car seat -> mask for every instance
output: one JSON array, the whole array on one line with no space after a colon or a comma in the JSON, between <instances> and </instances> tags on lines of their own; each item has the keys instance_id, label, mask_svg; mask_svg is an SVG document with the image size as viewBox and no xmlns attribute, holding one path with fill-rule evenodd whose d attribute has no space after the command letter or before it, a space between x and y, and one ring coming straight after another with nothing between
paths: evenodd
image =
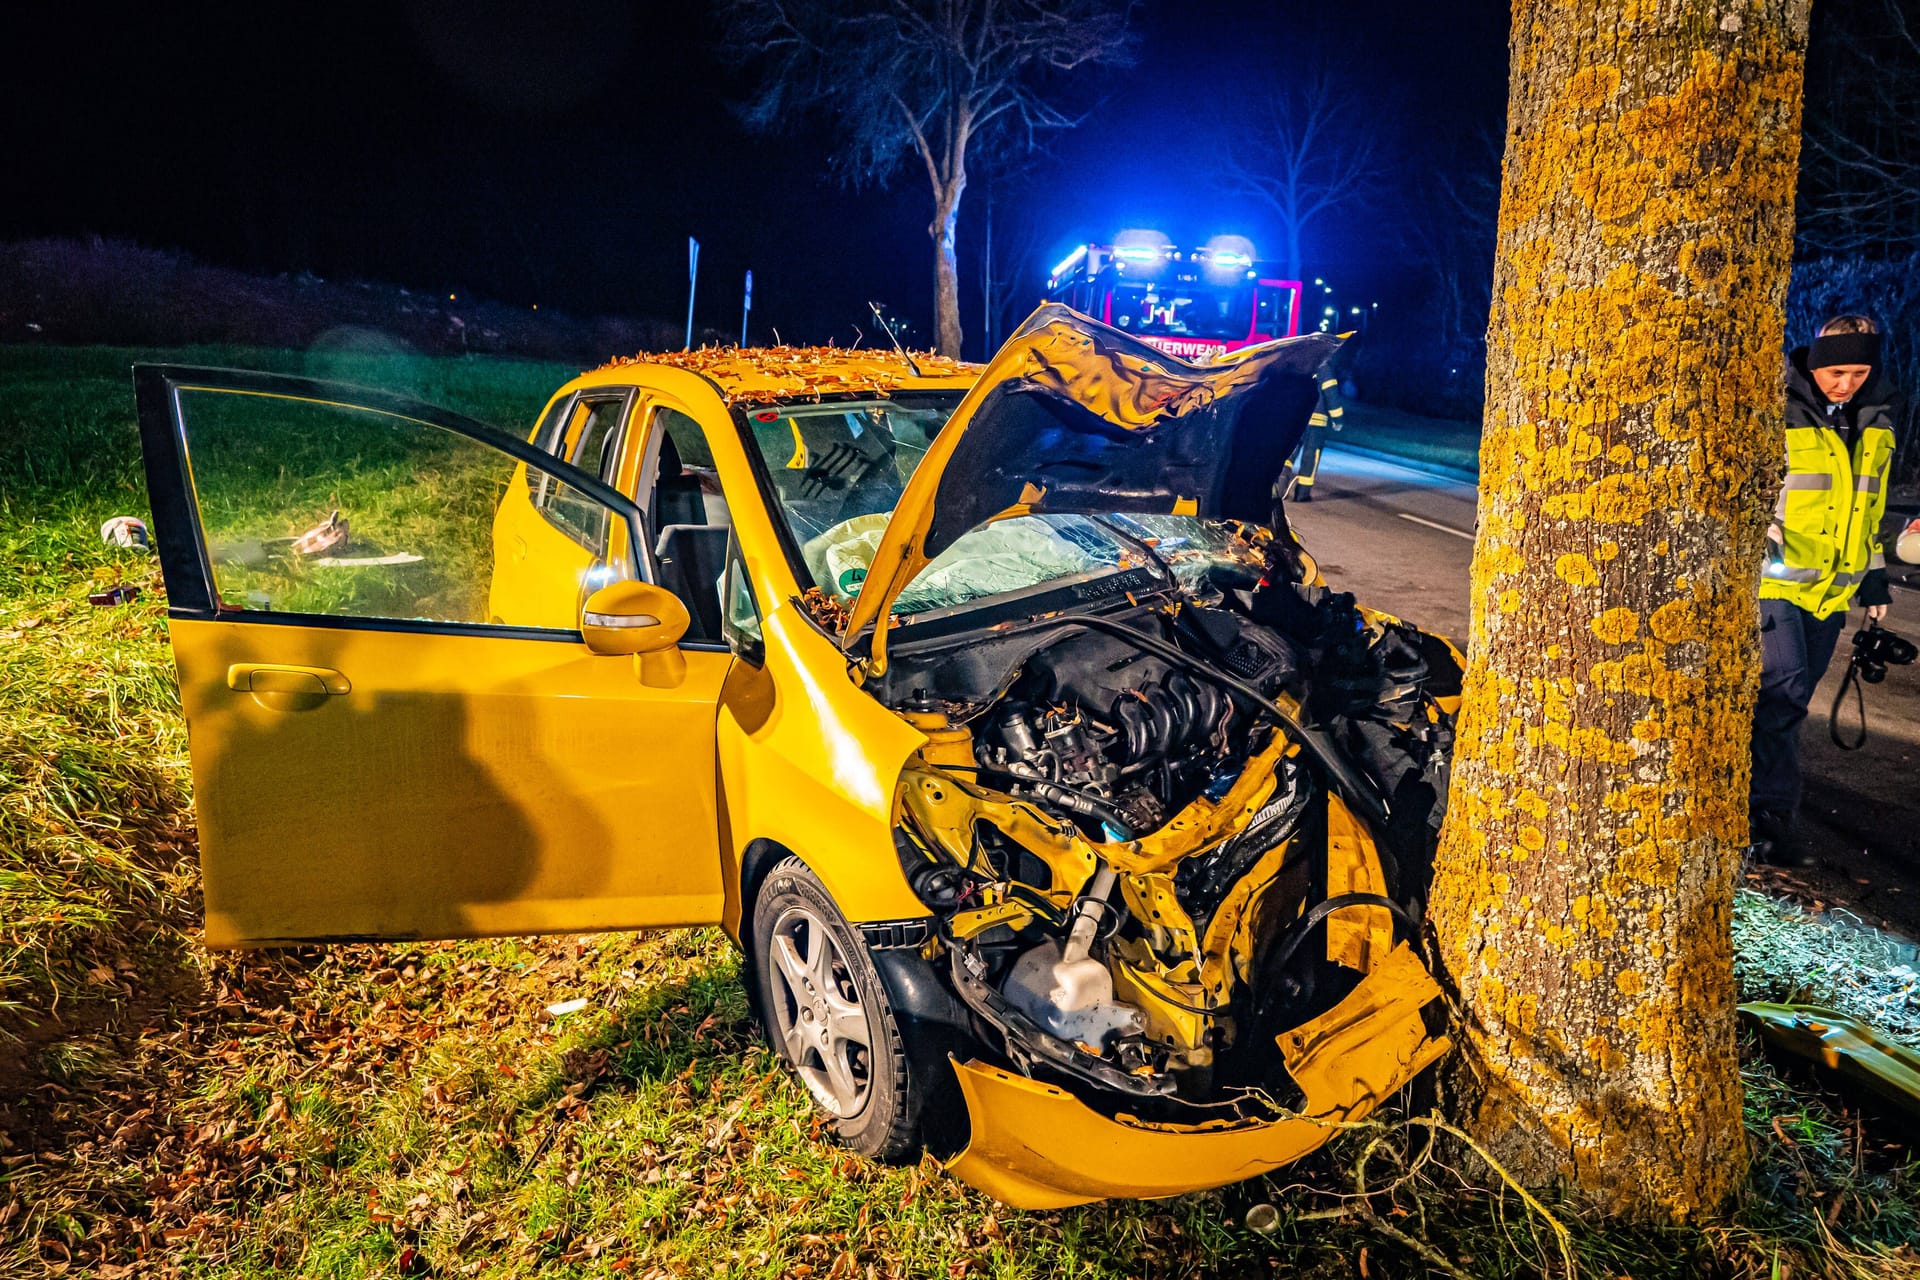
<instances>
[{"instance_id":1,"label":"car seat","mask_svg":"<svg viewBox=\"0 0 1920 1280\"><path fill-rule=\"evenodd\" d=\"M720 589L718 584L724 570L731 529L728 525L673 524L660 528L655 548L660 574L660 585L673 592L687 607L690 617L688 639L712 641L722 639Z\"/></svg>"},{"instance_id":2,"label":"car seat","mask_svg":"<svg viewBox=\"0 0 1920 1280\"><path fill-rule=\"evenodd\" d=\"M656 536L655 553L659 565L660 585L673 592L688 608L690 620L687 639L711 641L722 638L718 581L723 570L730 529L724 502L706 492L701 476L686 470L671 435L661 434L656 481L648 514Z\"/></svg>"},{"instance_id":3,"label":"car seat","mask_svg":"<svg viewBox=\"0 0 1920 1280\"><path fill-rule=\"evenodd\" d=\"M705 497L700 478L686 470L671 435L662 433L658 453L657 477L648 514L654 528L662 530L671 525L704 525L708 523Z\"/></svg>"}]
</instances>

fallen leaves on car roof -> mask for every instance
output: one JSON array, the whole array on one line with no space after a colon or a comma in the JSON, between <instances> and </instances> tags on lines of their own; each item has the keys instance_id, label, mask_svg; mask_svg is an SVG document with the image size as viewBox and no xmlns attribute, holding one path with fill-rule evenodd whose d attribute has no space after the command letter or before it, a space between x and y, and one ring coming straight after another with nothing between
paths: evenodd
<instances>
[{"instance_id":1,"label":"fallen leaves on car roof","mask_svg":"<svg viewBox=\"0 0 1920 1280\"><path fill-rule=\"evenodd\" d=\"M980 367L931 353L914 353L911 358L892 351L847 349L830 346L778 346L761 348L707 347L683 351L643 353L611 359L601 370L641 364L663 365L690 370L712 379L730 401L751 403L821 398L844 393L887 395L909 380L972 377Z\"/></svg>"}]
</instances>

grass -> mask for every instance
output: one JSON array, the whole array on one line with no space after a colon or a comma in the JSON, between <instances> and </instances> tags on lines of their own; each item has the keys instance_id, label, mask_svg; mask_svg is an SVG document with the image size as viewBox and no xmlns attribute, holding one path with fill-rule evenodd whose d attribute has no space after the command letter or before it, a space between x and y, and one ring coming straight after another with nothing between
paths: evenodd
<instances>
[{"instance_id":1,"label":"grass","mask_svg":"<svg viewBox=\"0 0 1920 1280\"><path fill-rule=\"evenodd\" d=\"M0 586L0 910L0 1010L51 1011L107 995L118 967L159 938L190 927L196 907L184 731L174 687L159 577L150 556L103 545L97 530L108 517L148 514L128 371L139 358L272 369L398 389L505 426L527 423L572 368L501 360L347 356L312 358L293 352L207 347L160 353L104 348L0 348ZM355 487L342 494L289 490L289 476L311 486L319 451L296 447L318 424L295 412L278 424L292 467L221 448L223 434L210 432L212 466L201 487L225 534L239 538L295 534L340 501L370 526L363 534L446 551L444 571L420 593L472 591L491 498L469 485L466 519L436 522L404 501L417 487L398 482L405 465L392 430L366 425ZM131 606L93 610L86 595L120 581L142 588ZM315 584L289 581L281 607L312 603ZM435 442L454 465L471 464L472 448ZM447 599L412 611L472 609L471 600Z\"/></svg>"},{"instance_id":2,"label":"grass","mask_svg":"<svg viewBox=\"0 0 1920 1280\"><path fill-rule=\"evenodd\" d=\"M1279 1177L1173 1200L1028 1214L1003 1209L925 1164L887 1169L852 1158L828 1142L802 1091L752 1030L731 946L713 930L216 955L195 946L197 888L186 761L157 576L148 557L101 546L96 527L111 514L144 514L123 351L0 350L0 755L0 1002L0 1224L0 1274L254 1276L1254 1276L1561 1275L1553 1233L1470 1154L1420 1142L1421 1130L1384 1122L1348 1132ZM1747 1066L1755 1171L1744 1203L1713 1228L1659 1231L1586 1220L1556 1202L1582 1275L1895 1276L1920 1272L1920 1165L1832 1095L1777 1074L1755 1053ZM382 361L327 372L392 385L507 425L525 423L569 370L474 360ZM1787 970L1753 957L1810 928L1743 896L1741 927L1760 921L1761 943L1743 944L1743 981L1765 987ZM323 494L232 504L235 519L281 519L245 532L278 537L312 515ZM185 358L312 372L299 354L221 350ZM373 513L396 473L369 453L368 488L342 505ZM119 579L145 588L134 605L92 610L84 595ZM1850 999L1838 952L1826 956L1821 998ZM1276 1207L1270 1235L1240 1225L1259 1202ZM587 1008L555 1017L548 1008L579 997Z\"/></svg>"},{"instance_id":3,"label":"grass","mask_svg":"<svg viewBox=\"0 0 1920 1280\"><path fill-rule=\"evenodd\" d=\"M1738 890L1734 920L1736 974L1744 999L1802 1003L1824 1006L1860 1019L1914 1049L1920 1050L1920 972L1916 972L1915 947L1867 926L1833 918L1833 912L1816 915L1793 903L1747 889Z\"/></svg>"},{"instance_id":4,"label":"grass","mask_svg":"<svg viewBox=\"0 0 1920 1280\"><path fill-rule=\"evenodd\" d=\"M1551 1231L1472 1157L1421 1146L1408 1130L1386 1123L1339 1135L1328 1149L1276 1178L1171 1200L1038 1213L1007 1211L924 1164L890 1169L855 1159L828 1143L805 1095L751 1028L731 946L711 930L645 935L325 950L204 960L206 990L119 1036L97 1036L62 1050L37 1146L9 1158L0 1204L18 1198L22 1260L144 1262L155 1271L208 1276L968 1276L1351 1275L1365 1250L1375 1276L1421 1275L1420 1263L1375 1224L1391 1224L1471 1276L1563 1275ZM1920 1259L1899 1250L1917 1231L1915 1169L1862 1119L1753 1062L1748 1069L1750 1121L1758 1152L1751 1197L1731 1222L1710 1231L1631 1229L1585 1221L1558 1203L1581 1275L1769 1275L1776 1255L1796 1274L1909 1275ZM1369 1162L1370 1217L1359 1212L1352 1169L1376 1138ZM1274 1232L1256 1235L1240 1224L1259 1201L1279 1210ZM554 1018L547 1007L584 995L588 1008Z\"/></svg>"},{"instance_id":5,"label":"grass","mask_svg":"<svg viewBox=\"0 0 1920 1280\"><path fill-rule=\"evenodd\" d=\"M51 1011L101 995L140 938L135 921L159 925L192 899L193 882L184 741L161 620L155 605L93 613L85 603L83 588L9 600L0 613L0 885L0 1009ZM123 566L157 598L155 574L137 564L96 568L80 581L103 585Z\"/></svg>"},{"instance_id":6,"label":"grass","mask_svg":"<svg viewBox=\"0 0 1920 1280\"><path fill-rule=\"evenodd\" d=\"M1387 405L1354 402L1347 405L1345 428L1327 435L1329 447L1397 460L1408 461L1470 484L1477 479L1480 437L1480 422L1425 416Z\"/></svg>"}]
</instances>

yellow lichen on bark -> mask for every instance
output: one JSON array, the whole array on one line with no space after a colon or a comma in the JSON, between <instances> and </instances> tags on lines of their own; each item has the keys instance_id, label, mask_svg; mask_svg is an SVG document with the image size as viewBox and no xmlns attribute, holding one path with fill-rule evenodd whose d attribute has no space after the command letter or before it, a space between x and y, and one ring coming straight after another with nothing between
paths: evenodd
<instances>
[{"instance_id":1,"label":"yellow lichen on bark","mask_svg":"<svg viewBox=\"0 0 1920 1280\"><path fill-rule=\"evenodd\" d=\"M1510 1165L1534 1182L1569 1181L1609 1208L1676 1220L1712 1213L1737 1185L1746 1165L1734 1033L1729 914L1739 846L1745 841L1746 747L1755 679L1756 583L1767 496L1780 452L1782 302L1789 256L1807 0L1519 0L1514 11L1510 114L1491 328L1471 634L1452 790L1431 905L1443 961L1466 1007L1459 1085L1469 1123Z\"/></svg>"}]
</instances>

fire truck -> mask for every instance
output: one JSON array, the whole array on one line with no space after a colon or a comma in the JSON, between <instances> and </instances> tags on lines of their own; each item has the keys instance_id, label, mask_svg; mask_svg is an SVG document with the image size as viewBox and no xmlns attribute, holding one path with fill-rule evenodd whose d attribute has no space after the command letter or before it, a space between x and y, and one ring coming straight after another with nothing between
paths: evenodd
<instances>
[{"instance_id":1,"label":"fire truck","mask_svg":"<svg viewBox=\"0 0 1920 1280\"><path fill-rule=\"evenodd\" d=\"M1052 270L1047 287L1047 299L1064 303L1176 357L1199 361L1248 345L1298 333L1302 286L1254 258L1251 244L1238 237L1221 237L1198 248L1182 249L1156 233L1130 233L1109 244L1080 245Z\"/></svg>"}]
</instances>

